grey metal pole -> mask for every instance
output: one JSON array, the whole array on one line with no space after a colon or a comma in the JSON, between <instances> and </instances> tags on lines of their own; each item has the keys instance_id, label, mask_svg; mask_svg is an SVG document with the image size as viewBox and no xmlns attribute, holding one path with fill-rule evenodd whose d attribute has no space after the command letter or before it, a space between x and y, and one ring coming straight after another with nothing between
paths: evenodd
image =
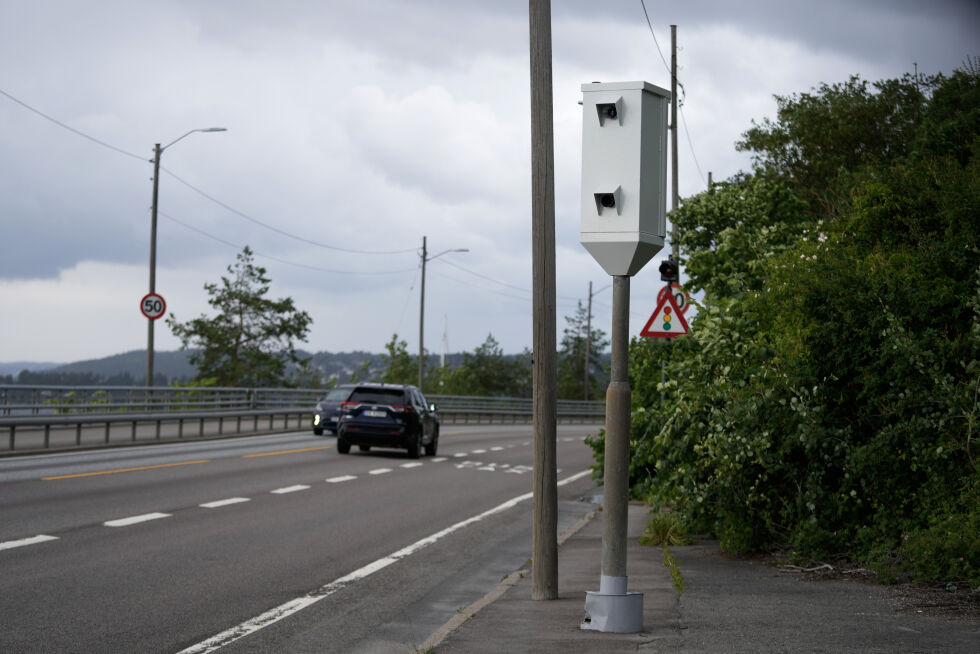
<instances>
[{"instance_id":1,"label":"grey metal pole","mask_svg":"<svg viewBox=\"0 0 980 654\"><path fill-rule=\"evenodd\" d=\"M630 280L629 276L614 276L613 281L613 320L612 325L610 382L606 396L606 428L604 458L604 494L603 515L604 523L600 593L621 595L626 593L626 539L628 514L630 415L631 393L628 376L629 318L629 300Z\"/></svg>"},{"instance_id":2,"label":"grey metal pole","mask_svg":"<svg viewBox=\"0 0 980 654\"><path fill-rule=\"evenodd\" d=\"M671 25L671 151L672 199L671 208L673 212L679 207L678 162L678 114L677 91L676 25ZM679 262L679 249L677 228L676 223L672 221L671 230L671 247L674 260Z\"/></svg>"},{"instance_id":3,"label":"grey metal pole","mask_svg":"<svg viewBox=\"0 0 980 654\"><path fill-rule=\"evenodd\" d=\"M161 146L158 142L154 148L154 162L151 219L150 254L149 267L149 293L155 293L156 245L159 178L160 160L162 152ZM154 366L154 320L148 318L147 350L146 361L146 386L151 388L153 384Z\"/></svg>"},{"instance_id":4,"label":"grey metal pole","mask_svg":"<svg viewBox=\"0 0 980 654\"><path fill-rule=\"evenodd\" d=\"M532 600L558 599L557 533L557 475L556 460L557 386L554 167L551 19L550 0L529 0L531 123L532 185L533 331L533 422L534 428L533 491Z\"/></svg>"},{"instance_id":5,"label":"grey metal pole","mask_svg":"<svg viewBox=\"0 0 980 654\"><path fill-rule=\"evenodd\" d=\"M425 283L425 271L427 255L426 236L423 236L422 255L421 282L420 305L419 332L419 348L417 385L420 391L423 391L424 362L424 305Z\"/></svg>"}]
</instances>

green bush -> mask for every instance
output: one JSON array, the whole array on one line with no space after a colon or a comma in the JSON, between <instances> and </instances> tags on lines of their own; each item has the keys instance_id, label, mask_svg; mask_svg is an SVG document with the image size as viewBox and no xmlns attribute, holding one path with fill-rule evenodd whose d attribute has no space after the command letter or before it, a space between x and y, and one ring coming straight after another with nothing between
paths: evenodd
<instances>
[{"instance_id":1,"label":"green bush","mask_svg":"<svg viewBox=\"0 0 980 654\"><path fill-rule=\"evenodd\" d=\"M786 547L805 557L846 556L873 564L880 577L964 581L980 586L977 438L980 408L980 101L980 66L929 80L930 99L908 78L877 83L874 92L854 81L780 103L780 121L751 129L743 146L762 150L758 168L688 200L673 216L688 254L691 285L705 294L689 335L670 342L635 339L630 349L633 396L630 480L633 495L672 509L689 529L716 534L725 548L739 553ZM853 144L825 148L826 133L813 133L827 115L860 124L882 114L889 102L899 104L891 114L912 121L891 132L867 124L882 150L854 159L845 156ZM777 147L813 159L785 161L764 148ZM601 474L602 434L591 440ZM948 152L949 134L956 134L957 148ZM847 139L860 138L862 129L848 130Z\"/></svg>"}]
</instances>

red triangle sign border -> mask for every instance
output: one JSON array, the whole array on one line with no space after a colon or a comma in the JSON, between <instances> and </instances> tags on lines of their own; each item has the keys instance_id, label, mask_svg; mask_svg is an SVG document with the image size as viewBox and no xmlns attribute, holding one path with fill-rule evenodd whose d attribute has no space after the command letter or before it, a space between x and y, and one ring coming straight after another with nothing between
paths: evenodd
<instances>
[{"instance_id":1,"label":"red triangle sign border","mask_svg":"<svg viewBox=\"0 0 980 654\"><path fill-rule=\"evenodd\" d=\"M672 293L668 292L663 295L649 319L640 333L640 336L649 337L673 338L679 336L687 334L690 329L688 324L677 304ZM683 331L674 332L658 331L653 331L650 329L658 315L666 304L669 304Z\"/></svg>"}]
</instances>

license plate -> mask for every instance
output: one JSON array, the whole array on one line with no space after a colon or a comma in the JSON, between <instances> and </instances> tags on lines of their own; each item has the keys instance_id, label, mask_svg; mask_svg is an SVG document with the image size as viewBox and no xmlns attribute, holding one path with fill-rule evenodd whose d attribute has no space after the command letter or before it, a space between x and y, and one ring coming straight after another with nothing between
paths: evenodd
<instances>
[{"instance_id":1,"label":"license plate","mask_svg":"<svg viewBox=\"0 0 980 654\"><path fill-rule=\"evenodd\" d=\"M382 410L364 410L363 415L367 417L378 418L383 418L387 416L386 412Z\"/></svg>"}]
</instances>

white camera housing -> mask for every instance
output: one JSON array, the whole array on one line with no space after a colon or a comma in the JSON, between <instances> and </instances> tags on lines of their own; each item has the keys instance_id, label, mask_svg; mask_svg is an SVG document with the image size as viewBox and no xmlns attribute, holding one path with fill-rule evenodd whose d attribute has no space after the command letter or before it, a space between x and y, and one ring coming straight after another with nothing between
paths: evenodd
<instances>
[{"instance_id":1,"label":"white camera housing","mask_svg":"<svg viewBox=\"0 0 980 654\"><path fill-rule=\"evenodd\" d=\"M610 276L632 276L663 248L666 235L667 117L670 92L646 82L631 82L583 84L583 133L580 242Z\"/></svg>"}]
</instances>

